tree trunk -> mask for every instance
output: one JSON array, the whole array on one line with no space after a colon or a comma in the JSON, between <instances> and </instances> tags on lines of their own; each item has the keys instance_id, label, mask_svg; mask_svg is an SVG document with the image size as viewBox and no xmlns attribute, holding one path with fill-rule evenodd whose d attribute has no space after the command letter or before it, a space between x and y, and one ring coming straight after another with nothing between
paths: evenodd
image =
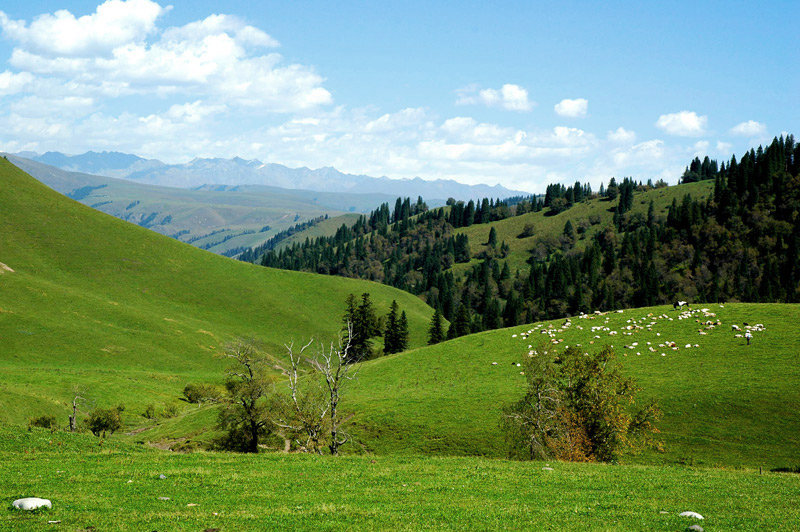
<instances>
[{"instance_id":1,"label":"tree trunk","mask_svg":"<svg viewBox=\"0 0 800 532\"><path fill-rule=\"evenodd\" d=\"M253 453L258 453L258 438L259 440L258 431L258 424L251 421L250 425L251 433L251 439L250 439L248 452Z\"/></svg>"}]
</instances>

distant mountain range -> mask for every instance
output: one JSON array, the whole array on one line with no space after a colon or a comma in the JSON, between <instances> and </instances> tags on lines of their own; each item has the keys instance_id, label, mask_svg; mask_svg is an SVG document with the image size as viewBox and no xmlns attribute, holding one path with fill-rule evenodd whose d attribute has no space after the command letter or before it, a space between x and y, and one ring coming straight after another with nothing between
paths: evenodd
<instances>
[{"instance_id":1,"label":"distant mountain range","mask_svg":"<svg viewBox=\"0 0 800 532\"><path fill-rule=\"evenodd\" d=\"M330 166L317 169L301 168L290 168L282 165L238 158L227 159L215 158L210 159L198 158L184 164L167 164L155 159L145 159L134 155L117 152L96 152L90 151L80 155L68 155L58 152L48 152L42 155L32 152L21 152L16 155L72 172L78 172L124 179L145 184L184 188L194 188L209 185L264 185L289 189L303 189L323 192L376 193L415 198L420 195L426 200L454 198L464 200L485 198L501 198L530 194L522 191L511 190L499 185L467 185L452 180L440 179L429 181L418 177L411 179L394 179L342 173Z\"/></svg>"}]
</instances>

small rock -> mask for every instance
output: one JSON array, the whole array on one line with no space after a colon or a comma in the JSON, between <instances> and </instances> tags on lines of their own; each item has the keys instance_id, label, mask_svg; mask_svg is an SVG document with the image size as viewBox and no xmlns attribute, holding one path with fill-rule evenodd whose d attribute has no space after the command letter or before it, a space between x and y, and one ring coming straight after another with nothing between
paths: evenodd
<instances>
[{"instance_id":1,"label":"small rock","mask_svg":"<svg viewBox=\"0 0 800 532\"><path fill-rule=\"evenodd\" d=\"M133 483L133 480L129 480L125 483Z\"/></svg>"},{"instance_id":2,"label":"small rock","mask_svg":"<svg viewBox=\"0 0 800 532\"><path fill-rule=\"evenodd\" d=\"M158 497L159 500L166 501L170 500L170 498L168 497Z\"/></svg>"},{"instance_id":3,"label":"small rock","mask_svg":"<svg viewBox=\"0 0 800 532\"><path fill-rule=\"evenodd\" d=\"M704 529L700 526L695 524L688 527L688 530L695 532L704 532Z\"/></svg>"},{"instance_id":4,"label":"small rock","mask_svg":"<svg viewBox=\"0 0 800 532\"><path fill-rule=\"evenodd\" d=\"M164 474L160 474L159 476L159 480L160 479L162 480L167 478Z\"/></svg>"},{"instance_id":5,"label":"small rock","mask_svg":"<svg viewBox=\"0 0 800 532\"><path fill-rule=\"evenodd\" d=\"M199 505L196 503L189 503L188 502L187 507L195 507Z\"/></svg>"},{"instance_id":6,"label":"small rock","mask_svg":"<svg viewBox=\"0 0 800 532\"><path fill-rule=\"evenodd\" d=\"M555 470L551 467L542 467L542 470L545 471L553 471Z\"/></svg>"},{"instance_id":7,"label":"small rock","mask_svg":"<svg viewBox=\"0 0 800 532\"><path fill-rule=\"evenodd\" d=\"M686 511L679 514L679 515L683 517L690 517L702 520L704 518L701 514L691 511Z\"/></svg>"},{"instance_id":8,"label":"small rock","mask_svg":"<svg viewBox=\"0 0 800 532\"><path fill-rule=\"evenodd\" d=\"M34 497L24 498L15 500L12 504L17 509L30 511L41 507L52 508L52 504L50 500Z\"/></svg>"},{"instance_id":9,"label":"small rock","mask_svg":"<svg viewBox=\"0 0 800 532\"><path fill-rule=\"evenodd\" d=\"M48 524L59 524L62 522L59 520L51 520L46 523Z\"/></svg>"}]
</instances>

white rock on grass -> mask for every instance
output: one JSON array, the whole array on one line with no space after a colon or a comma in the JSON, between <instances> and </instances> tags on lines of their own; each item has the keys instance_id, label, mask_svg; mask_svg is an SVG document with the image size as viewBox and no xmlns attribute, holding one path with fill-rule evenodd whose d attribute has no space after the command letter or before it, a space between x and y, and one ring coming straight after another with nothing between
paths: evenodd
<instances>
[{"instance_id":1,"label":"white rock on grass","mask_svg":"<svg viewBox=\"0 0 800 532\"><path fill-rule=\"evenodd\" d=\"M693 532L704 532L704 529L700 526L695 524L688 527L688 531L689 530Z\"/></svg>"},{"instance_id":2,"label":"white rock on grass","mask_svg":"<svg viewBox=\"0 0 800 532\"><path fill-rule=\"evenodd\" d=\"M12 504L16 508L22 510L35 510L41 507L52 508L52 504L50 500L34 497L24 498L15 500Z\"/></svg>"},{"instance_id":3,"label":"white rock on grass","mask_svg":"<svg viewBox=\"0 0 800 532\"><path fill-rule=\"evenodd\" d=\"M686 511L679 514L682 517L690 517L702 520L704 518L701 514L691 511Z\"/></svg>"}]
</instances>

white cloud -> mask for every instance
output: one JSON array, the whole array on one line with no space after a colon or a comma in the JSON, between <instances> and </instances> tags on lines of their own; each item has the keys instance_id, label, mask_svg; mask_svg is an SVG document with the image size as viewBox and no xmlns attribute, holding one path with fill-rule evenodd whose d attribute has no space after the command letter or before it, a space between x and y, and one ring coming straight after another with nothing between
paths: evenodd
<instances>
[{"instance_id":1,"label":"white cloud","mask_svg":"<svg viewBox=\"0 0 800 532\"><path fill-rule=\"evenodd\" d=\"M526 89L514 84L504 84L501 89L479 89L474 85L458 90L459 98L456 103L458 105L470 105L481 104L491 107L496 107L508 110L517 111L530 111L536 103L529 100L528 93Z\"/></svg>"},{"instance_id":2,"label":"white cloud","mask_svg":"<svg viewBox=\"0 0 800 532\"><path fill-rule=\"evenodd\" d=\"M705 134L708 121L707 115L699 116L694 112L686 111L682 111L677 113L661 115L655 125L660 129L671 135L680 136L700 136Z\"/></svg>"},{"instance_id":3,"label":"white cloud","mask_svg":"<svg viewBox=\"0 0 800 532\"><path fill-rule=\"evenodd\" d=\"M730 134L738 136L762 136L766 134L766 125L752 120L748 120L735 126L730 130Z\"/></svg>"},{"instance_id":4,"label":"white cloud","mask_svg":"<svg viewBox=\"0 0 800 532\"><path fill-rule=\"evenodd\" d=\"M695 143L692 148L692 153L694 157L699 157L704 156L708 154L710 144L709 141L702 140Z\"/></svg>"},{"instance_id":5,"label":"white cloud","mask_svg":"<svg viewBox=\"0 0 800 532\"><path fill-rule=\"evenodd\" d=\"M0 74L0 95L12 95L23 91L35 78L33 75L27 72L23 72L16 74L7 70Z\"/></svg>"},{"instance_id":6,"label":"white cloud","mask_svg":"<svg viewBox=\"0 0 800 532\"><path fill-rule=\"evenodd\" d=\"M722 155L729 156L732 154L733 144L721 141L717 141L716 146L716 151Z\"/></svg>"},{"instance_id":7,"label":"white cloud","mask_svg":"<svg viewBox=\"0 0 800 532\"><path fill-rule=\"evenodd\" d=\"M324 79L310 67L298 64L284 65L278 53L263 53L262 49L279 46L278 42L260 29L248 25L235 16L213 15L180 27L160 29L156 26L157 18L168 9L148 0L109 0L97 8L96 13L78 18L64 10L38 17L28 26L25 21L12 21L0 11L0 21L5 36L16 43L9 62L19 70L45 78L56 79L80 96L103 90L106 96L150 94L162 97L173 94L186 94L193 98L212 98L223 104L250 107L260 112L291 112L307 110L330 104L333 96L322 85Z\"/></svg>"},{"instance_id":8,"label":"white cloud","mask_svg":"<svg viewBox=\"0 0 800 532\"><path fill-rule=\"evenodd\" d=\"M620 126L617 130L613 131L608 131L607 135L607 139L612 142L617 143L631 143L635 141L636 135L634 131L627 130Z\"/></svg>"},{"instance_id":9,"label":"white cloud","mask_svg":"<svg viewBox=\"0 0 800 532\"><path fill-rule=\"evenodd\" d=\"M554 110L558 115L563 117L580 118L587 116L588 106L588 100L580 98L582 99L565 99L554 106Z\"/></svg>"},{"instance_id":10,"label":"white cloud","mask_svg":"<svg viewBox=\"0 0 800 532\"><path fill-rule=\"evenodd\" d=\"M91 113L95 103L92 98L77 96L68 96L60 97L56 96L51 98L31 95L12 102L9 105L11 112L23 116L38 117L57 116L66 117L74 119L85 116Z\"/></svg>"},{"instance_id":11,"label":"white cloud","mask_svg":"<svg viewBox=\"0 0 800 532\"><path fill-rule=\"evenodd\" d=\"M202 121L206 118L226 111L227 107L223 105L205 105L201 100L180 105L177 104L170 107L166 114L166 116L172 119L182 121L186 123L198 123Z\"/></svg>"},{"instance_id":12,"label":"white cloud","mask_svg":"<svg viewBox=\"0 0 800 532\"><path fill-rule=\"evenodd\" d=\"M0 11L0 24L6 37L18 42L30 52L49 57L67 56L74 57L109 56L116 47L132 42L139 42L155 29L156 19L168 10L149 0L108 0L98 6L95 13L77 18L67 10L60 10L52 14L44 14L36 17L28 27L25 21L13 21L4 13Z\"/></svg>"},{"instance_id":13,"label":"white cloud","mask_svg":"<svg viewBox=\"0 0 800 532\"><path fill-rule=\"evenodd\" d=\"M616 165L620 167L635 165L650 164L654 162L659 163L664 158L665 152L665 146L662 140L655 139L640 143L623 150L618 150L613 153L613 160Z\"/></svg>"}]
</instances>

